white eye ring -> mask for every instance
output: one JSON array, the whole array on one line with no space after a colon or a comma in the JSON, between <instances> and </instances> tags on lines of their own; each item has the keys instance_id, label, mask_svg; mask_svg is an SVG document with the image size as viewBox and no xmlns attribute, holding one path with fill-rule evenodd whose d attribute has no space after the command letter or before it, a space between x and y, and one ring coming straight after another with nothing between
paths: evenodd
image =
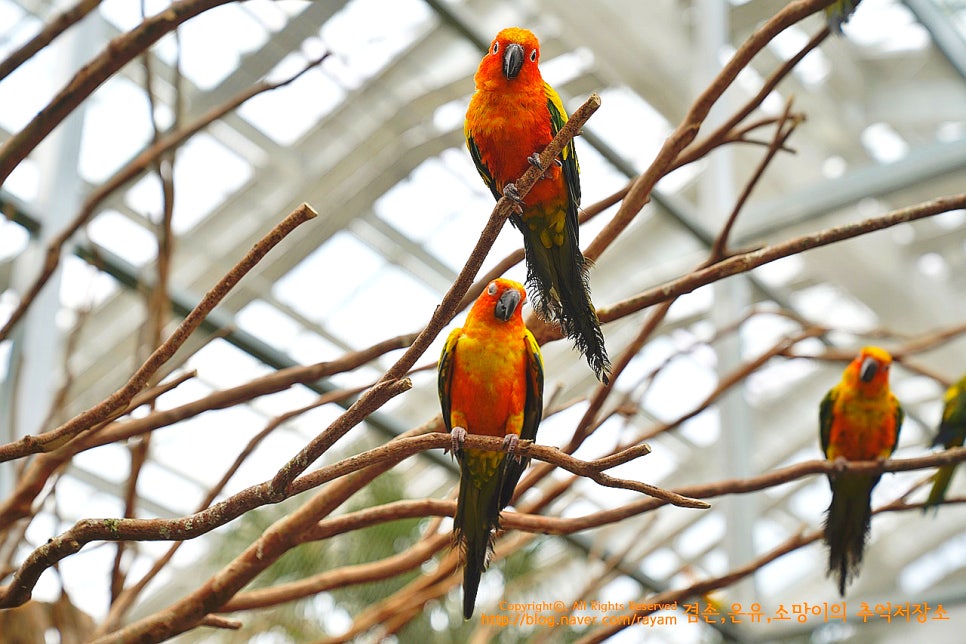
<instances>
[{"instance_id":1,"label":"white eye ring","mask_svg":"<svg viewBox=\"0 0 966 644\"><path fill-rule=\"evenodd\" d=\"M535 49L531 51L530 58L531 62L535 62L537 59L537 50Z\"/></svg>"},{"instance_id":2,"label":"white eye ring","mask_svg":"<svg viewBox=\"0 0 966 644\"><path fill-rule=\"evenodd\" d=\"M497 54L499 50L499 44L498 42L494 42L492 46L491 50L493 54Z\"/></svg>"},{"instance_id":3,"label":"white eye ring","mask_svg":"<svg viewBox=\"0 0 966 644\"><path fill-rule=\"evenodd\" d=\"M497 292L497 286L496 282L492 282L488 285L487 289L487 293L491 296L495 295Z\"/></svg>"}]
</instances>

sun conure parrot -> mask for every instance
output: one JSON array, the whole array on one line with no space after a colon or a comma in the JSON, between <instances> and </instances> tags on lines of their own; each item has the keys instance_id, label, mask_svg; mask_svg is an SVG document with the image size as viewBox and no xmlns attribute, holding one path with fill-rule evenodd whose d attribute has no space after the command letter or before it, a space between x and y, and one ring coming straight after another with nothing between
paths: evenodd
<instances>
[{"instance_id":1,"label":"sun conure parrot","mask_svg":"<svg viewBox=\"0 0 966 644\"><path fill-rule=\"evenodd\" d=\"M841 381L828 392L820 405L820 431L821 445L827 460L869 461L887 458L895 450L904 413L897 399L889 387L890 354L880 347L864 347L858 356L844 370ZM840 471L829 475L832 497L824 527L824 540L829 549L828 574L837 576L840 595L845 596L845 587L858 572L869 532L871 519L871 494L881 475L862 474Z\"/></svg>"},{"instance_id":2,"label":"sun conure parrot","mask_svg":"<svg viewBox=\"0 0 966 644\"><path fill-rule=\"evenodd\" d=\"M842 35L842 25L848 22L852 14L861 0L839 0L825 8L826 20L831 31L836 34Z\"/></svg>"},{"instance_id":3,"label":"sun conure parrot","mask_svg":"<svg viewBox=\"0 0 966 644\"><path fill-rule=\"evenodd\" d=\"M453 437L453 451L460 465L460 484L453 530L464 554L464 618L469 619L473 613L479 584L492 548L493 531L499 528L499 513L509 502L527 463L512 453L519 439L534 440L542 416L543 366L539 346L523 322L521 307L527 296L522 284L506 279L498 279L491 282L473 305L462 328L454 329L448 337L439 362L438 387L444 422ZM462 449L466 434L504 437L504 451Z\"/></svg>"},{"instance_id":4,"label":"sun conure parrot","mask_svg":"<svg viewBox=\"0 0 966 644\"><path fill-rule=\"evenodd\" d=\"M558 322L563 332L572 339L599 379L606 383L610 364L596 311L590 297L588 265L579 248L578 208L581 194L575 148L572 140L521 201L512 182L522 176L531 164L539 166L539 155L569 118L556 91L543 81L538 65L540 52L538 40L529 30L507 27L492 42L475 75L475 91L469 103L464 126L467 147L483 180L497 199L505 194L518 202L520 212L511 216L512 223L523 235L528 270L527 279L535 311L545 320Z\"/></svg>"},{"instance_id":5,"label":"sun conure parrot","mask_svg":"<svg viewBox=\"0 0 966 644\"><path fill-rule=\"evenodd\" d=\"M946 449L963 446L966 435L966 377L964 377L946 390L945 397L945 405L939 429L932 446L943 445ZM939 467L935 476L935 481L925 504L924 510L942 503L957 464L950 464Z\"/></svg>"}]
</instances>

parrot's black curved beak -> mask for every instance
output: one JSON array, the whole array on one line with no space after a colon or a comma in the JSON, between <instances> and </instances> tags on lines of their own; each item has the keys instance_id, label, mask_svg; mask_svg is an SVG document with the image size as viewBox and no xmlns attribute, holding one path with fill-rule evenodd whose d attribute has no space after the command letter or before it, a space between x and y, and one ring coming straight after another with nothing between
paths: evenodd
<instances>
[{"instance_id":1,"label":"parrot's black curved beak","mask_svg":"<svg viewBox=\"0 0 966 644\"><path fill-rule=\"evenodd\" d=\"M494 308L494 316L499 319L505 322L510 320L520 303L522 298L520 294L517 290L510 288L505 291L498 299Z\"/></svg>"},{"instance_id":2,"label":"parrot's black curved beak","mask_svg":"<svg viewBox=\"0 0 966 644\"><path fill-rule=\"evenodd\" d=\"M524 60L524 50L521 45L514 43L509 43L505 49L503 59L503 73L508 80L513 80L520 72L522 68Z\"/></svg>"},{"instance_id":3,"label":"parrot's black curved beak","mask_svg":"<svg viewBox=\"0 0 966 644\"><path fill-rule=\"evenodd\" d=\"M880 364L872 358L866 358L862 363L859 376L861 381L867 383L872 381L878 371Z\"/></svg>"}]
</instances>

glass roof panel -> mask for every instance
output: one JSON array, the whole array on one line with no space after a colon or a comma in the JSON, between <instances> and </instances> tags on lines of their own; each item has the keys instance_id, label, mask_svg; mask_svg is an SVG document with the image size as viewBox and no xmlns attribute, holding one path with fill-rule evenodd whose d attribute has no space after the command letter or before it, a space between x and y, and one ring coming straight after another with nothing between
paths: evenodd
<instances>
[{"instance_id":1,"label":"glass roof panel","mask_svg":"<svg viewBox=\"0 0 966 644\"><path fill-rule=\"evenodd\" d=\"M706 15L685 3L632 3L603 0L590 12L572 12L555 2L329 2L250 0L209 11L154 47L156 114L163 127L187 122L263 79L282 80L327 51L332 56L285 88L257 96L177 149L174 177L176 257L170 278L179 311L208 289L267 230L303 200L320 214L272 251L232 292L213 317L227 324L213 337L199 333L168 366L177 376L192 368L199 373L158 400L158 409L170 410L294 364L329 360L423 326L471 250L495 203L463 146L461 126L481 48L496 23L530 25L544 45L543 71L573 109L595 90L604 103L577 142L585 207L627 185L626 173L646 169L707 78L780 3L729 2L718 59L701 62L697 40ZM595 459L686 413L724 381L721 345L737 336L740 360L748 362L814 321L832 330L775 356L734 389L750 426L737 429L726 405L714 403L680 426L647 439L653 453L608 473L673 488L749 475L728 459L736 435L753 439L752 476L820 457L816 406L842 367L822 356L875 341L895 349L962 322L965 210L764 265L747 275L748 300L728 303L729 321L716 316L725 294L705 286L681 298L617 380L594 431L575 455ZM733 244L755 248L961 190L964 80L904 2L864 0L841 38L826 39L763 103L757 129L728 150L732 177L715 176L715 165L698 161L660 180L658 192L591 272L596 306L605 307L684 274L701 262L729 203L704 204L709 186L727 180L726 201L740 192L760 161L787 96L806 118L754 187ZM706 512L666 507L570 538L541 535L516 556L538 562L530 573L515 577L512 565L498 560L484 578L479 604L536 593L552 598L580 592L575 579L596 585L605 600L643 595L629 575L595 578L603 559L677 588L740 566L726 539L731 521L748 521L755 556L819 525L830 494L824 475L811 475L752 494L753 517L716 500ZM151 227L163 208L161 183L151 168L103 203L86 230L65 246L57 326L76 339L68 417L110 394L129 377L145 323L144 288L133 292L79 258L103 248L127 283L153 284L157 245ZM189 512L250 439L278 416L316 401L317 392L300 385L225 409L214 409L154 432L139 513L175 517ZM945 522L903 511L875 517L865 574L848 598L900 598L962 579L960 523L954 508L942 508ZM138 61L107 81L89 101L78 157L82 197L141 150L153 133ZM18 560L81 517L122 513L117 490L127 478L131 451L115 445L86 452L64 474L29 529ZM944 385L966 361L966 348L957 336L926 350L908 349L893 372L893 387L909 412L897 456L925 455L939 416ZM566 446L598 389L585 364L566 341L544 345L549 407L538 441ZM759 570L749 584L715 591L714 600L729 603L747 586L761 602L835 598L835 588L824 576L824 551L816 543ZM27 123L62 85L61 64L80 65L56 44L0 83L0 142ZM343 409L331 404L289 420L264 441L234 476L221 497L267 479ZM412 388L352 432L370 445L439 414L434 370L415 374ZM112 548L92 547L60 569L65 588L100 620L106 613ZM820 16L786 30L738 76L733 103L747 97L822 26ZM444 498L459 475L435 454L407 459L392 470L401 499ZM582 517L638 500L638 493L581 480L548 502L541 517ZM171 603L179 578L208 578L207 562L234 524L185 545L174 566L150 587L151 602ZM25 276L21 260L35 249L20 227L0 221L0 324L13 309ZM0 2L0 57L37 30L58 3ZM141 21L140 3L105 0L96 14L95 49ZM19 165L0 191L32 202L50 169L40 154ZM873 504L924 497L926 470L882 477ZM603 325L615 365L652 312L646 310ZM354 371L324 380L323 389L370 385L400 353L394 351ZM455 589L427 604L437 627L457 629ZM507 224L483 265L484 272L521 247L519 232ZM955 29L966 30L966 2L933 3ZM165 544L146 544L129 554L135 573L147 568ZM530 504L571 476L557 472L523 497ZM614 215L613 207L582 228L584 248ZM359 614L323 593L310 601L339 608L345 629ZM717 637L701 624L674 633L679 642ZM433 363L447 331L466 319L460 313L416 364ZM0 343L0 387L9 382L10 341ZM45 575L36 597L56 598L58 585ZM245 352L236 336L249 334L263 345ZM769 639L776 630L738 631L752 639ZM929 536L919 545L900 537L917 530ZM170 5L160 0L145 5L149 15ZM826 637L810 623L801 637ZM522 262L505 275L523 281ZM523 534L508 530L500 545Z\"/></svg>"}]
</instances>

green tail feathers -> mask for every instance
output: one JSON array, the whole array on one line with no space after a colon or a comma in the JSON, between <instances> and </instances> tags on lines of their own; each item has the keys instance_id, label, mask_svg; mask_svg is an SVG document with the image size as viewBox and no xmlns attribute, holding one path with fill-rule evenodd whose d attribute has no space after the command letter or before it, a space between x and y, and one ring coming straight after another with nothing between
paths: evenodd
<instances>
[{"instance_id":1,"label":"green tail feathers","mask_svg":"<svg viewBox=\"0 0 966 644\"><path fill-rule=\"evenodd\" d=\"M871 494L880 477L843 473L830 478L832 493L832 499L826 518L824 540L829 549L828 575L837 576L840 595L845 596L845 588L859 572L871 525Z\"/></svg>"},{"instance_id":2,"label":"green tail feathers","mask_svg":"<svg viewBox=\"0 0 966 644\"><path fill-rule=\"evenodd\" d=\"M923 512L927 511L931 508L936 507L944 501L947 490L950 484L957 464L952 464L939 467L935 475L934 482L928 497L923 507Z\"/></svg>"},{"instance_id":3,"label":"green tail feathers","mask_svg":"<svg viewBox=\"0 0 966 644\"><path fill-rule=\"evenodd\" d=\"M503 467L497 468L497 472L483 480L471 474L466 457L460 459L461 476L454 527L456 537L462 548L464 573L463 590L463 614L465 619L470 619L473 614L478 590L482 574L486 568L493 545L493 531L499 527L500 499Z\"/></svg>"},{"instance_id":4,"label":"green tail feathers","mask_svg":"<svg viewBox=\"0 0 966 644\"><path fill-rule=\"evenodd\" d=\"M527 283L531 292L531 303L535 311L545 320L558 322L563 332L573 340L575 346L584 356L599 380L607 384L610 364L596 311L591 299L588 270L590 264L582 255L576 237L568 227L564 232L566 238L562 245L553 245L549 248L541 242L540 233L529 229L519 216L514 216L514 223L523 234L527 266Z\"/></svg>"}]
</instances>

